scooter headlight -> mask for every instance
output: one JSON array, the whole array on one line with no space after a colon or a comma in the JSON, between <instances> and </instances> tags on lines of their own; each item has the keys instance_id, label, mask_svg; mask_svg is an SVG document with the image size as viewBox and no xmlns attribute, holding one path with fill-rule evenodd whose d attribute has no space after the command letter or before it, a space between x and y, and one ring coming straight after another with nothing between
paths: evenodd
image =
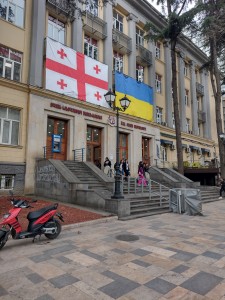
<instances>
[{"instance_id":1,"label":"scooter headlight","mask_svg":"<svg viewBox=\"0 0 225 300\"><path fill-rule=\"evenodd\" d=\"M5 214L3 215L3 219L7 219L10 215L10 213Z\"/></svg>"}]
</instances>

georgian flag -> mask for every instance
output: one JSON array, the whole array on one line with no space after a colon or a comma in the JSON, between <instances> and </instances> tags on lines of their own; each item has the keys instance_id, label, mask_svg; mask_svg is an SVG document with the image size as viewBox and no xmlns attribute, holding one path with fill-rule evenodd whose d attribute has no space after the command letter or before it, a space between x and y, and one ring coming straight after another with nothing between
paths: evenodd
<instances>
[{"instance_id":1,"label":"georgian flag","mask_svg":"<svg viewBox=\"0 0 225 300\"><path fill-rule=\"evenodd\" d=\"M102 106L109 107L105 100L104 95L108 89L108 66L97 61L64 45L49 38L46 38L47 47L46 54L46 89L47 89L85 101Z\"/></svg>"}]
</instances>

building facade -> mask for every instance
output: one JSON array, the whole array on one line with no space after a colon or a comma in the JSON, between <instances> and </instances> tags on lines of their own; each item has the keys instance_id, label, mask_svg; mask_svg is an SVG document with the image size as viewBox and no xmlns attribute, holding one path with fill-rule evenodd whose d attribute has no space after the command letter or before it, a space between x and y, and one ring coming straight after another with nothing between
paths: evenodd
<instances>
[{"instance_id":1,"label":"building facade","mask_svg":"<svg viewBox=\"0 0 225 300\"><path fill-rule=\"evenodd\" d=\"M90 1L85 5L77 1L44 0L38 1L15 0L12 2L7 0L1 3L0 28L0 171L0 192L13 187L17 192L34 193L34 188L36 159L43 157L64 160L73 160L76 153L83 148L85 160L94 162L99 160L102 166L107 155L114 165L116 154L116 144L115 111L76 99L67 94L61 94L47 90L45 86L46 38L50 38L107 65L108 67L109 88L114 88L114 72L118 71L147 84L154 89L154 122L121 113L119 123L120 157L127 158L130 164L131 175L136 176L138 163L141 159L150 165L169 167L176 167L176 145L171 83L171 67L170 50L167 43L146 41L144 27L149 20L160 28L165 25L165 19L145 0ZM177 56L180 110L184 160L186 165L209 165L213 158L216 162L217 142L214 101L207 70L200 69L206 59L206 55L189 40L184 37L177 48ZM53 137L61 136L60 151L52 151Z\"/></svg>"}]
</instances>

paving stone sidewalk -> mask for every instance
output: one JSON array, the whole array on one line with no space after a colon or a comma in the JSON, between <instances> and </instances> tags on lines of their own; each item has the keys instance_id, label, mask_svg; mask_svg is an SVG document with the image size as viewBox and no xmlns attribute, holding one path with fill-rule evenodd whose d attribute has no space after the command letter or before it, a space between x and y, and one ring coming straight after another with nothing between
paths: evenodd
<instances>
[{"instance_id":1,"label":"paving stone sidewalk","mask_svg":"<svg viewBox=\"0 0 225 300\"><path fill-rule=\"evenodd\" d=\"M58 240L50 241L42 238L41 242L33 243L29 240L14 241L10 240L0 252L0 300L28 299L43 300L61 299L70 300L105 300L116 299L123 300L180 299L185 300L194 299L215 300L225 298L225 202L224 200L213 203L204 204L203 209L204 216L194 216L180 215L171 213L143 218L124 222L113 218L104 223L94 223L82 227L72 226L64 228Z\"/></svg>"}]
</instances>

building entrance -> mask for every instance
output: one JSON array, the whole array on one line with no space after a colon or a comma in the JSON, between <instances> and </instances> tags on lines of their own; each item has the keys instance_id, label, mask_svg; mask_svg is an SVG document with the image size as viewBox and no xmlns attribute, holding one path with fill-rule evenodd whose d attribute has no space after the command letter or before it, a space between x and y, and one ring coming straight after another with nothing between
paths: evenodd
<instances>
[{"instance_id":1,"label":"building entrance","mask_svg":"<svg viewBox=\"0 0 225 300\"><path fill-rule=\"evenodd\" d=\"M142 161L150 166L150 139L148 138L143 137L142 140Z\"/></svg>"},{"instance_id":2,"label":"building entrance","mask_svg":"<svg viewBox=\"0 0 225 300\"><path fill-rule=\"evenodd\" d=\"M46 158L48 159L50 158L62 160L66 160L67 158L67 121L50 117L48 117L47 126L47 131L46 152Z\"/></svg>"},{"instance_id":3,"label":"building entrance","mask_svg":"<svg viewBox=\"0 0 225 300\"><path fill-rule=\"evenodd\" d=\"M86 160L91 162L96 163L97 161L101 162L101 129L94 127L88 126L87 129L87 149Z\"/></svg>"}]
</instances>

